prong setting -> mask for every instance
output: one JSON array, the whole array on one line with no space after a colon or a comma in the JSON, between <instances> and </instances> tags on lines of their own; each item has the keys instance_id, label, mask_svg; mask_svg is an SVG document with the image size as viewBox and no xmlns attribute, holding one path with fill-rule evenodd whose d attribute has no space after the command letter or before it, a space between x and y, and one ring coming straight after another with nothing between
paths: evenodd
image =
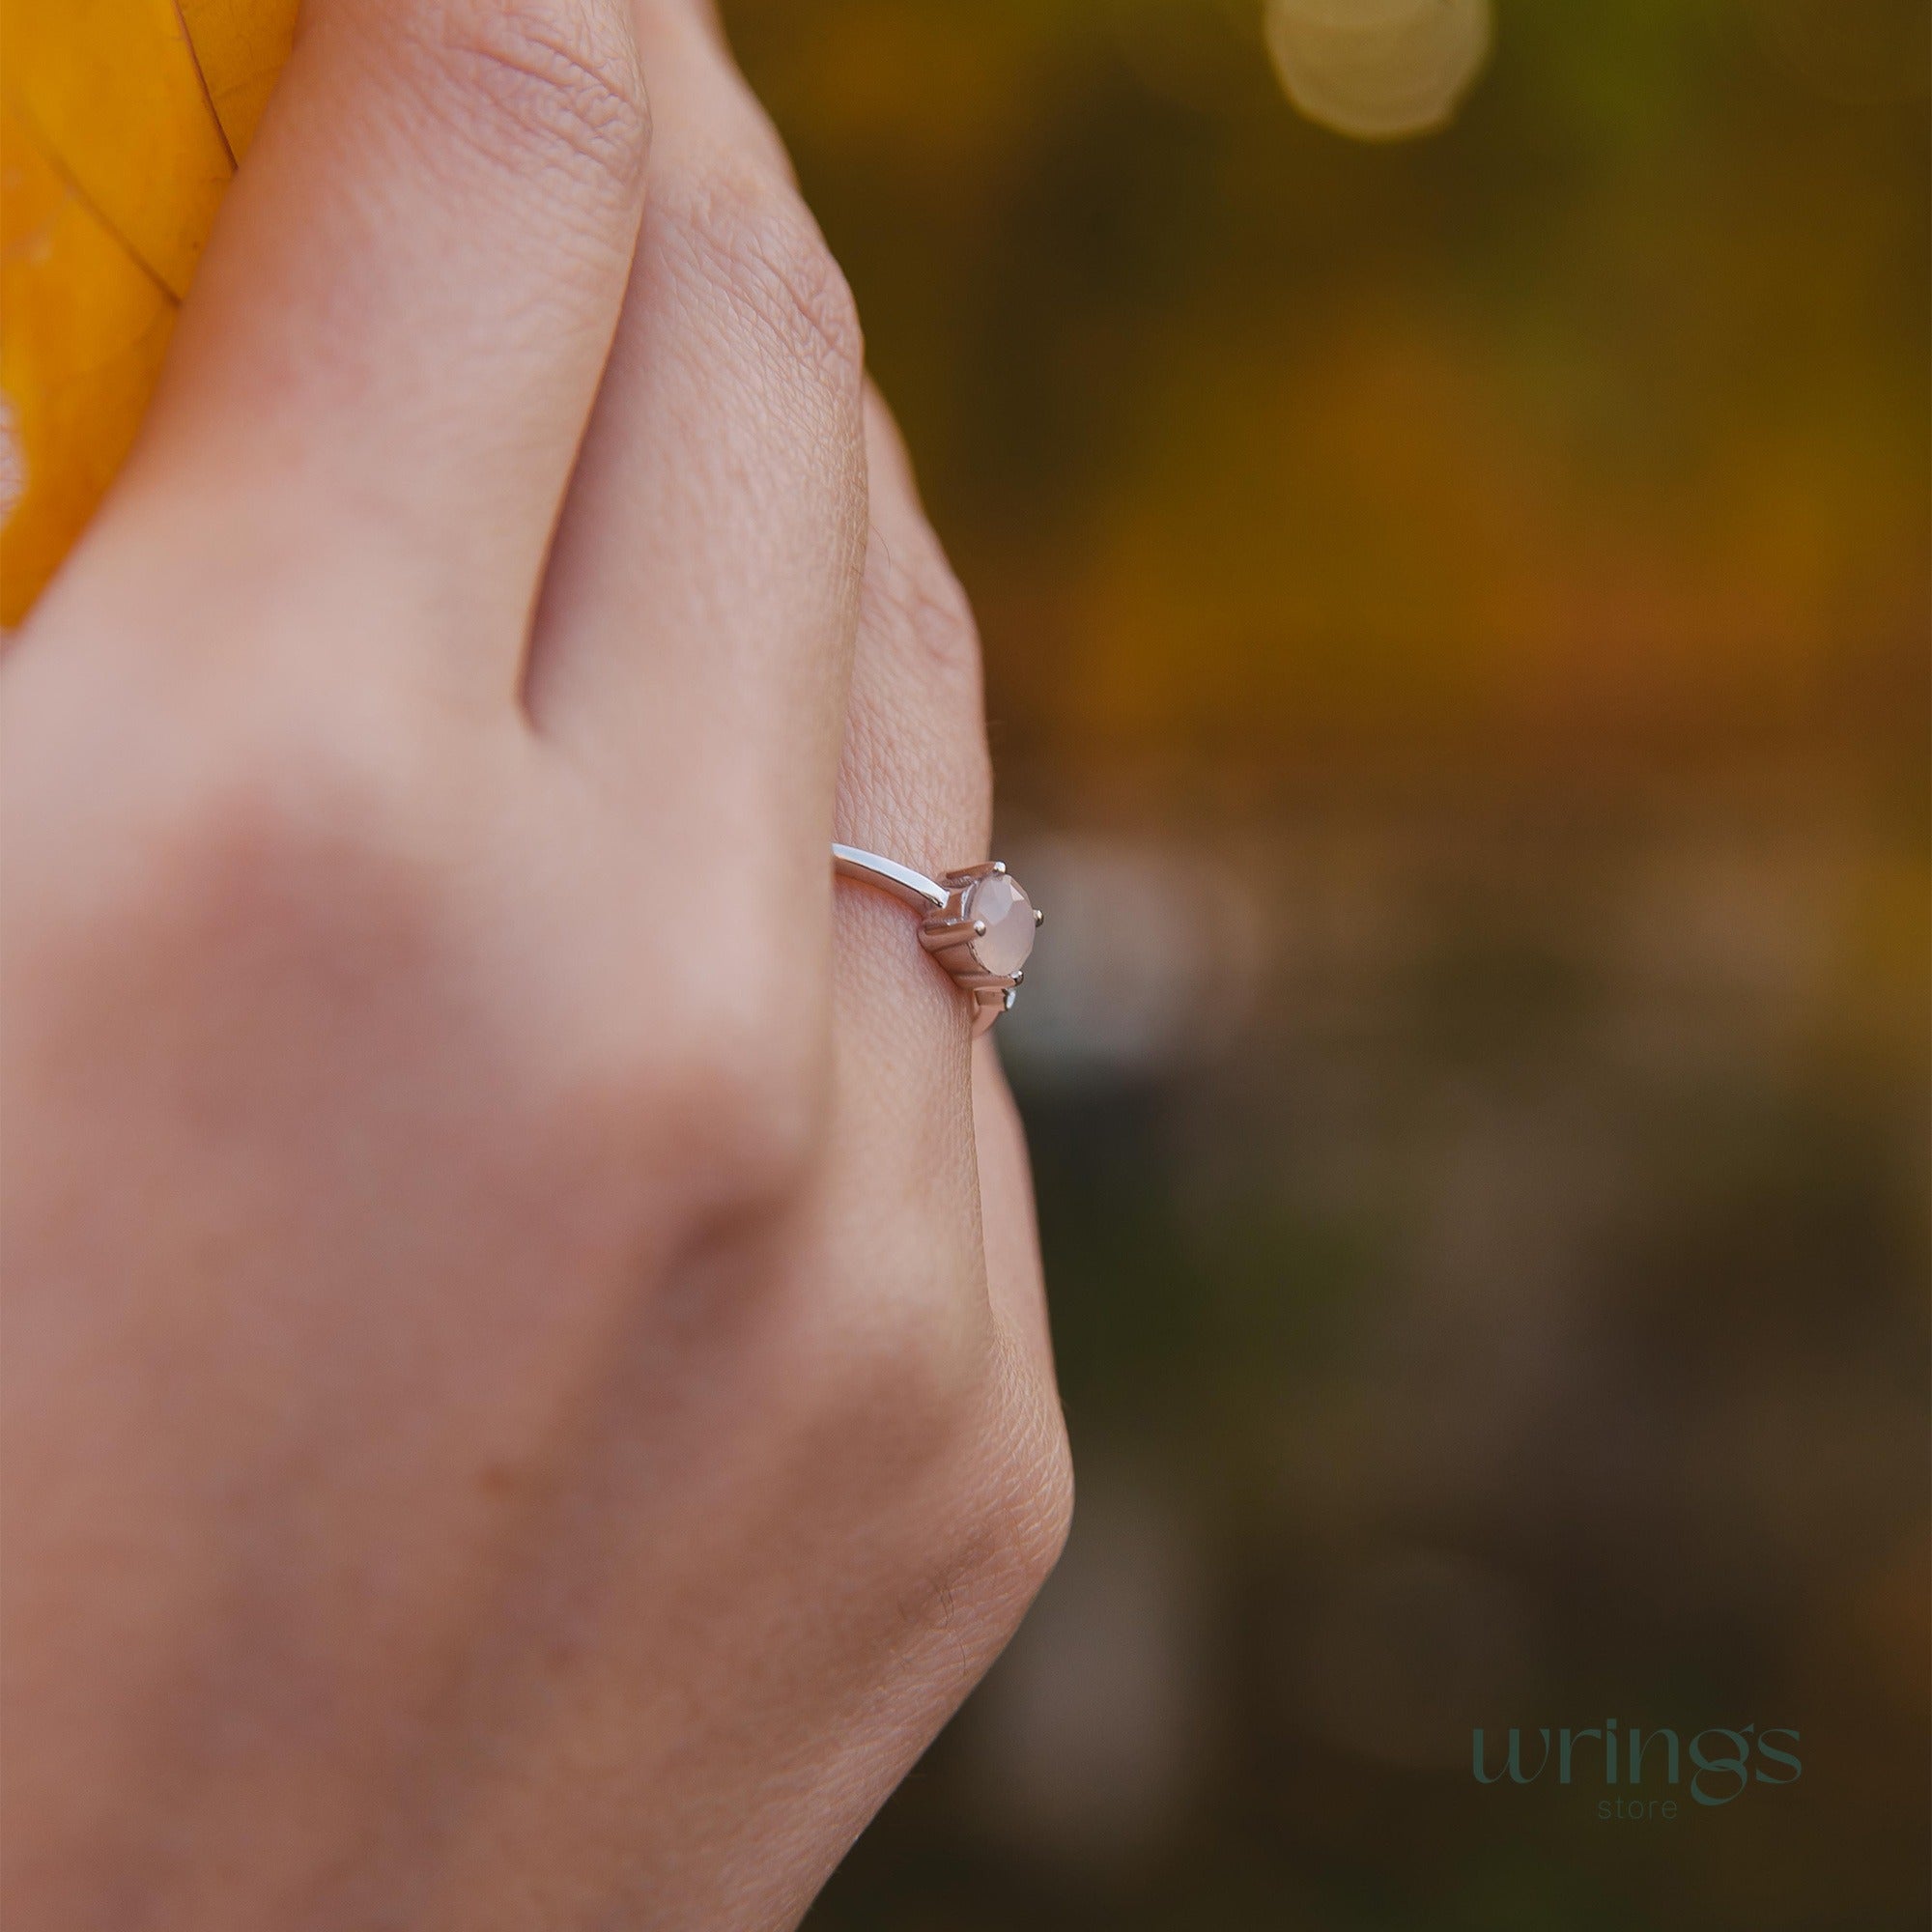
<instances>
[{"instance_id":1,"label":"prong setting","mask_svg":"<svg viewBox=\"0 0 1932 1932\"><path fill-rule=\"evenodd\" d=\"M918 907L923 914L918 932L921 945L973 999L977 1009L976 1031L983 1031L1002 1011L1010 1010L1043 915L1009 873L1005 862L994 860L949 871L936 881L890 860L848 846L834 846L834 865L838 873L881 888Z\"/></svg>"}]
</instances>

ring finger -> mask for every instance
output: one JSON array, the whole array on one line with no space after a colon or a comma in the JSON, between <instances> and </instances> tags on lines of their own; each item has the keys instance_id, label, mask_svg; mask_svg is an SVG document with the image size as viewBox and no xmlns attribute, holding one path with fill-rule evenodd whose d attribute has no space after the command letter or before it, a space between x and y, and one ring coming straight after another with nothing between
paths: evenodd
<instances>
[{"instance_id":1,"label":"ring finger","mask_svg":"<svg viewBox=\"0 0 1932 1932\"><path fill-rule=\"evenodd\" d=\"M836 955L840 1069L895 1103L861 1112L859 1128L873 1137L857 1165L875 1178L897 1175L903 1191L941 1189L956 1224L980 1223L989 1310L1001 1338L1044 1388L1050 1381L1050 1352L1027 1162L1020 1127L990 1034L969 1041L971 1007L912 938L904 907L860 886L842 893ZM881 396L868 388L866 404L871 521L838 799L838 838L937 875L991 855L992 780L986 737L979 636L965 597L923 513L904 443Z\"/></svg>"}]
</instances>

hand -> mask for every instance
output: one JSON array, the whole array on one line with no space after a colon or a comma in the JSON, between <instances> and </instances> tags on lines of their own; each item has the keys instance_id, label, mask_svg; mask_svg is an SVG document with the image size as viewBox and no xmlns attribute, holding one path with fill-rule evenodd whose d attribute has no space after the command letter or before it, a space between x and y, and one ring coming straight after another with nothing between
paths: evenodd
<instances>
[{"instance_id":1,"label":"hand","mask_svg":"<svg viewBox=\"0 0 1932 1932\"><path fill-rule=\"evenodd\" d=\"M5 1697L8 1920L26 1927L737 1928L787 1925L1008 1636L1064 1539L1069 1494L1018 1126L966 1000L919 951L904 908L828 875L833 837L938 871L987 853L989 791L973 631L863 367L851 299L697 0L316 0L278 98L223 213L134 461L4 664Z\"/></svg>"}]
</instances>

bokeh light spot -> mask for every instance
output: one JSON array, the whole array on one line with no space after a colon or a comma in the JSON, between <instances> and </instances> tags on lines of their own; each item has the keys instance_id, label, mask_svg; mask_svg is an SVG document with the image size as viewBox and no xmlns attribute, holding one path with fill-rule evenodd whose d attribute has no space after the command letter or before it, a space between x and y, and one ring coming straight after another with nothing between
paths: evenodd
<instances>
[{"instance_id":1,"label":"bokeh light spot","mask_svg":"<svg viewBox=\"0 0 1932 1932\"><path fill-rule=\"evenodd\" d=\"M1289 97L1306 117L1330 129L1358 139L1388 140L1427 133L1447 124L1486 61L1492 39L1491 0L1266 0L1265 38L1276 71Z\"/></svg>"}]
</instances>

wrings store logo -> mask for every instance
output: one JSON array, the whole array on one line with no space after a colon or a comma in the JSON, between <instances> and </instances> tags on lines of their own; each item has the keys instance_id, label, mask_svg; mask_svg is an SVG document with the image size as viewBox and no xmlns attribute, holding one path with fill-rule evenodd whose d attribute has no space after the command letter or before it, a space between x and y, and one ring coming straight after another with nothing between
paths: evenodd
<instances>
[{"instance_id":1,"label":"wrings store logo","mask_svg":"<svg viewBox=\"0 0 1932 1932\"><path fill-rule=\"evenodd\" d=\"M1796 1728L1711 1727L1692 1735L1686 1749L1673 1728L1619 1730L1618 1719L1608 1719L1603 1728L1536 1730L1540 1746L1525 1746L1523 1732L1512 1726L1500 1747L1489 1747L1483 1728L1472 1729L1472 1768L1478 1783L1528 1785L1546 1777L1566 1788L1578 1780L1614 1789L1617 1795L1599 1800L1598 1818L1674 1818L1687 1756L1690 1764L1689 1796L1697 1804L1713 1808L1732 1803L1753 1784L1779 1786L1796 1783L1804 1769L1795 1749L1802 1738ZM1660 1786L1674 1795L1658 1796Z\"/></svg>"}]
</instances>

